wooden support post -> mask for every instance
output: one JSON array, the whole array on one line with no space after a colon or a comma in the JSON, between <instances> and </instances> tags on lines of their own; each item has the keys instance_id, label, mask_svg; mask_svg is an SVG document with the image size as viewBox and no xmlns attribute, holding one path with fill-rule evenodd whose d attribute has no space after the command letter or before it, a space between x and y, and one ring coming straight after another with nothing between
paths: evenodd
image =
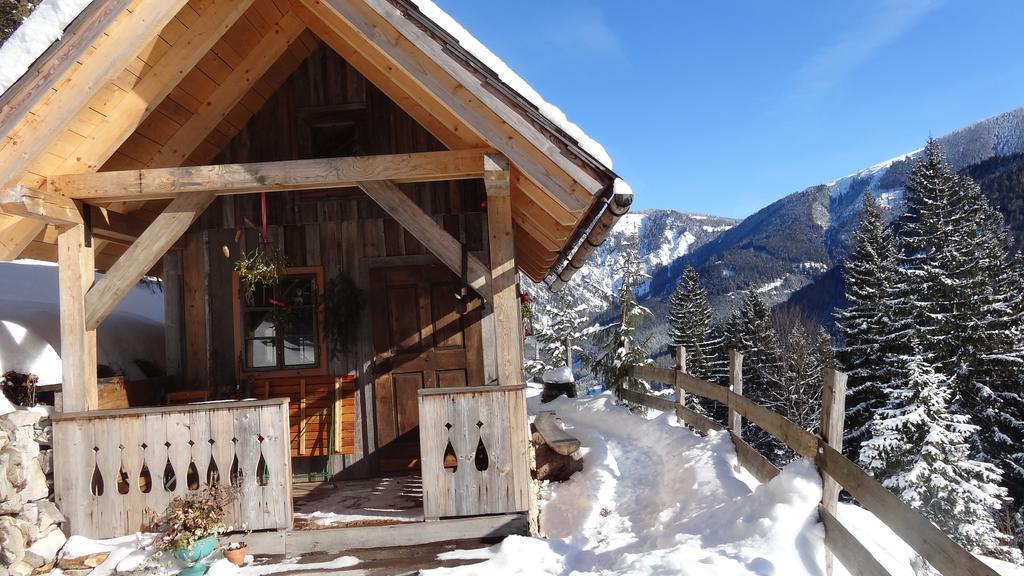
<instances>
[{"instance_id":1,"label":"wooden support post","mask_svg":"<svg viewBox=\"0 0 1024 576\"><path fill-rule=\"evenodd\" d=\"M676 348L675 368L676 374L674 385L676 402L679 406L685 406L685 393L682 386L682 379L680 375L686 373L686 350L684 346L680 346Z\"/></svg>"},{"instance_id":2,"label":"wooden support post","mask_svg":"<svg viewBox=\"0 0 1024 576\"><path fill-rule=\"evenodd\" d=\"M847 375L829 368L826 372L822 395L822 406L820 434L827 444L841 453L844 430L845 404ZM833 478L823 471L819 471L822 478L822 496L821 505L832 516L836 515L839 492L841 487ZM827 576L832 576L834 559L831 550L826 547L825 563Z\"/></svg>"},{"instance_id":3,"label":"wooden support post","mask_svg":"<svg viewBox=\"0 0 1024 576\"><path fill-rule=\"evenodd\" d=\"M86 245L85 225L69 226L60 231L57 238L58 248L60 321L62 375L63 411L70 412L97 410L98 404L96 346L95 331L87 329L85 317L85 294L95 279L93 247Z\"/></svg>"},{"instance_id":4,"label":"wooden support post","mask_svg":"<svg viewBox=\"0 0 1024 576\"><path fill-rule=\"evenodd\" d=\"M510 190L511 186L508 160L499 154L488 154L483 157L485 186L487 195L487 219L491 281L492 308L495 319L494 342L485 344L496 347L498 384L503 385L522 384L522 330L517 290L517 269L515 259L515 247Z\"/></svg>"},{"instance_id":5,"label":"wooden support post","mask_svg":"<svg viewBox=\"0 0 1024 576\"><path fill-rule=\"evenodd\" d=\"M735 350L729 350L729 375L730 387L733 392L738 395L743 395L742 368L743 354ZM742 438L742 417L735 407L730 404L728 412L728 429L732 431L736 436Z\"/></svg>"},{"instance_id":6,"label":"wooden support post","mask_svg":"<svg viewBox=\"0 0 1024 576\"><path fill-rule=\"evenodd\" d=\"M182 255L180 251L170 251L163 257L163 265L164 275L163 279L165 330L165 373L169 376L178 378L183 376L183 361L182 357L183 335L182 297L183 293L182 276Z\"/></svg>"}]
</instances>

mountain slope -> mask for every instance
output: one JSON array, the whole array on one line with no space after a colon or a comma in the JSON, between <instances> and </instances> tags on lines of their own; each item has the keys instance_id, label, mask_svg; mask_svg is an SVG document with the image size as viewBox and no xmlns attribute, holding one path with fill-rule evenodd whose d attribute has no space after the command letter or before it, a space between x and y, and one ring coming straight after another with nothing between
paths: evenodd
<instances>
[{"instance_id":1,"label":"mountain slope","mask_svg":"<svg viewBox=\"0 0 1024 576\"><path fill-rule=\"evenodd\" d=\"M865 190L872 189L891 218L901 207L904 182L920 150L909 153L856 172L830 183L812 186L783 198L762 209L719 237L687 255L655 271L649 297L665 302L684 266L693 265L701 274L718 317L724 317L738 305L742 290L760 290L771 305L786 301L796 292L793 302L807 308L816 317L827 320L831 309L841 298L841 279L837 272L817 283L818 279L841 262L850 252ZM1010 229L1024 236L1024 197L1021 186L1024 181L1024 107L961 128L937 139L952 166L963 173L971 174L1007 217Z\"/></svg>"}]
</instances>

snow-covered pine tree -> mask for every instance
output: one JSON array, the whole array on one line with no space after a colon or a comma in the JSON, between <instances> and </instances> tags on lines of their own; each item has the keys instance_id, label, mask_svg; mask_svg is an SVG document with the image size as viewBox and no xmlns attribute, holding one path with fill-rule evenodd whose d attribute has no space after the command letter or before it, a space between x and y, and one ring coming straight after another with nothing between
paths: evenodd
<instances>
[{"instance_id":1,"label":"snow-covered pine tree","mask_svg":"<svg viewBox=\"0 0 1024 576\"><path fill-rule=\"evenodd\" d=\"M770 405L776 395L772 393L773 389L777 389L782 378L782 369L779 359L779 351L778 340L768 307L755 291L749 291L738 314L738 324L732 328L738 330L730 338L738 351L744 353L743 366L743 394L755 402L764 405ZM743 434L749 443L771 459L784 452L784 446L759 428L745 421Z\"/></svg>"},{"instance_id":2,"label":"snow-covered pine tree","mask_svg":"<svg viewBox=\"0 0 1024 576\"><path fill-rule=\"evenodd\" d=\"M597 333L601 352L592 364L592 371L607 388L618 390L626 388L642 392L650 392L649 383L629 376L628 369L633 366L645 365L651 362L649 358L649 339L641 337L638 332L643 323L653 318L652 312L638 302L636 290L650 278L643 271L639 256L639 240L635 233L623 240L619 252L620 259L616 264L614 271L618 286L608 297L618 320Z\"/></svg>"},{"instance_id":3,"label":"snow-covered pine tree","mask_svg":"<svg viewBox=\"0 0 1024 576\"><path fill-rule=\"evenodd\" d=\"M699 275L692 266L688 266L670 299L669 326L670 341L673 346L685 348L687 372L695 377L717 383L728 374L728 361L724 358L723 343L711 321L712 313L707 294L700 281ZM690 407L703 413L709 413L715 403L687 395L687 401L692 400Z\"/></svg>"},{"instance_id":4,"label":"snow-covered pine tree","mask_svg":"<svg viewBox=\"0 0 1024 576\"><path fill-rule=\"evenodd\" d=\"M817 343L809 337L803 325L798 322L785 337L780 346L780 369L771 386L766 392L765 406L782 415L803 428L812 432L816 432L820 424L823 371L822 359L818 357ZM775 464L781 466L786 464L793 459L794 453L787 447L777 445L773 455L768 455Z\"/></svg>"},{"instance_id":5,"label":"snow-covered pine tree","mask_svg":"<svg viewBox=\"0 0 1024 576\"><path fill-rule=\"evenodd\" d=\"M918 337L912 335L906 353L890 357L894 380L884 383L886 406L877 411L872 426L872 437L861 445L860 464L908 504L920 511L961 545L975 552L998 557L1013 557L1007 538L997 530L996 515L1004 503L1006 492L1000 485L1000 470L993 465L972 459L969 442L977 427L968 423L968 416L950 413L949 404L952 382L938 370L922 347Z\"/></svg>"},{"instance_id":6,"label":"snow-covered pine tree","mask_svg":"<svg viewBox=\"0 0 1024 576\"><path fill-rule=\"evenodd\" d=\"M764 405L813 433L818 433L821 417L821 397L826 368L835 368L831 338L823 328L798 310L790 307L779 307L772 311L773 326L779 342L779 370L771 376L771 382ZM788 464L796 454L784 444L772 440L769 445L772 451L766 455L778 466Z\"/></svg>"},{"instance_id":7,"label":"snow-covered pine tree","mask_svg":"<svg viewBox=\"0 0 1024 576\"><path fill-rule=\"evenodd\" d=\"M835 311L836 325L844 341L838 351L841 366L849 377L845 426L847 430L844 443L845 453L856 462L861 443L868 437L873 413L885 403L878 381L883 371L885 350L880 338L886 333L889 320L884 308L884 302L892 284L895 266L895 248L892 233L886 226L879 206L870 191L864 193L863 209L855 236L855 249L843 267L846 292L847 308Z\"/></svg>"},{"instance_id":8,"label":"snow-covered pine tree","mask_svg":"<svg viewBox=\"0 0 1024 576\"><path fill-rule=\"evenodd\" d=\"M928 356L939 373L950 374L954 372L955 345L948 338L953 297L948 288L951 263L959 258L955 244L962 239L957 227L962 224L954 209L959 179L946 162L937 142L929 139L922 159L912 167L905 190L905 212L898 221L897 265L884 307L890 316L885 333L880 340L882 346L906 353L906 343L916 336L924 354Z\"/></svg>"},{"instance_id":9,"label":"snow-covered pine tree","mask_svg":"<svg viewBox=\"0 0 1024 576\"><path fill-rule=\"evenodd\" d=\"M594 327L585 298L581 296L587 289L577 275L564 287L550 298L539 314L540 319L535 324L535 337L542 349L546 367L568 366L571 370L577 359L576 355L584 352L581 343L593 333Z\"/></svg>"}]
</instances>

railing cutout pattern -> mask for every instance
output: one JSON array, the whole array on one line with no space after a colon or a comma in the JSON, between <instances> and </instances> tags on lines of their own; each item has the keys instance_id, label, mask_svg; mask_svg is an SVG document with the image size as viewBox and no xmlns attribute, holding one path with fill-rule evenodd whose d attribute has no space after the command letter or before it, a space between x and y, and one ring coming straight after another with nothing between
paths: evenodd
<instances>
[{"instance_id":1,"label":"railing cutout pattern","mask_svg":"<svg viewBox=\"0 0 1024 576\"><path fill-rule=\"evenodd\" d=\"M430 520L445 517L521 512L528 510L529 463L525 386L487 386L482 387L426 389L420 391L419 404L421 455L425 517Z\"/></svg>"},{"instance_id":2,"label":"railing cutout pattern","mask_svg":"<svg viewBox=\"0 0 1024 576\"><path fill-rule=\"evenodd\" d=\"M221 463L231 462L228 477L223 479L239 489L239 497L229 512L228 524L238 530L291 528L290 468L287 399L59 414L54 417L55 489L58 505L68 519L71 533L98 539L135 533L143 528L176 497L221 482Z\"/></svg>"}]
</instances>

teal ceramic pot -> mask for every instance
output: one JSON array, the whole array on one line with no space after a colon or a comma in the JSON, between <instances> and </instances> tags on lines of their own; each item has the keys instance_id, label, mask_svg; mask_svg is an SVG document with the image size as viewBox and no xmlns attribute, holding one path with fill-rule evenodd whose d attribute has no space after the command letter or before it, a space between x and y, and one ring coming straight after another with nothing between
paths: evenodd
<instances>
[{"instance_id":1,"label":"teal ceramic pot","mask_svg":"<svg viewBox=\"0 0 1024 576\"><path fill-rule=\"evenodd\" d=\"M217 535L210 535L193 543L191 547L175 550L174 555L177 559L189 564L191 567L184 570L179 575L186 576L200 576L206 573L207 567L199 562L212 554L217 542Z\"/></svg>"}]
</instances>

